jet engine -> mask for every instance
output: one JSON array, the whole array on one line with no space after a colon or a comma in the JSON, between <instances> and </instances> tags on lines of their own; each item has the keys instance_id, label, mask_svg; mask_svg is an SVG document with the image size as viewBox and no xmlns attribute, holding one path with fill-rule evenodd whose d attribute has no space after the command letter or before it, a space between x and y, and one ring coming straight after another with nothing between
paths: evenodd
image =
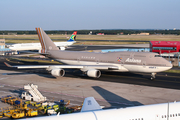
<instances>
[{"instance_id":1,"label":"jet engine","mask_svg":"<svg viewBox=\"0 0 180 120\"><path fill-rule=\"evenodd\" d=\"M62 69L52 69L51 72L52 76L57 77L63 77L65 75L65 71Z\"/></svg>"},{"instance_id":2,"label":"jet engine","mask_svg":"<svg viewBox=\"0 0 180 120\"><path fill-rule=\"evenodd\" d=\"M94 70L89 70L87 71L87 75L90 77L99 78L101 76L101 72L99 70L93 69Z\"/></svg>"}]
</instances>

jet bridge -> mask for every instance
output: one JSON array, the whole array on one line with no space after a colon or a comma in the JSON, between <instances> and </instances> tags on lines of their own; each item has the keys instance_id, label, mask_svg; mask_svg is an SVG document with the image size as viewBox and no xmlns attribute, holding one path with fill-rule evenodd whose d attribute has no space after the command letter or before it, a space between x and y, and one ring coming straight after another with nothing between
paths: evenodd
<instances>
[{"instance_id":1,"label":"jet bridge","mask_svg":"<svg viewBox=\"0 0 180 120\"><path fill-rule=\"evenodd\" d=\"M37 85L29 84L27 85L25 85L24 88L31 96L31 99L29 99L37 102L46 101L46 97L45 97L39 92L37 88L39 87ZM25 99L27 96L24 96Z\"/></svg>"}]
</instances>

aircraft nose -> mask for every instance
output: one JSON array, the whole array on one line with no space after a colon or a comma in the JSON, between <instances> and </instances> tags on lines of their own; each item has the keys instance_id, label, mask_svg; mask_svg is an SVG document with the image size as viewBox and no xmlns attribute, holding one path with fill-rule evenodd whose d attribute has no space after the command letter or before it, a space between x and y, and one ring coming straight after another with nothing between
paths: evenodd
<instances>
[{"instance_id":1,"label":"aircraft nose","mask_svg":"<svg viewBox=\"0 0 180 120\"><path fill-rule=\"evenodd\" d=\"M173 66L168 60L166 63L167 68L168 66L169 68L170 70Z\"/></svg>"}]
</instances>

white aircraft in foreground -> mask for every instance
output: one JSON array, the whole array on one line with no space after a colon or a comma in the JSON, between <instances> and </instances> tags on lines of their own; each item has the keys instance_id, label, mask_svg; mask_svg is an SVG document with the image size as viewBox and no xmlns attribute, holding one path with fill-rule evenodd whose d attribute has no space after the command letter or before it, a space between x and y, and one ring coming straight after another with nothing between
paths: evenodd
<instances>
[{"instance_id":1,"label":"white aircraft in foreground","mask_svg":"<svg viewBox=\"0 0 180 120\"><path fill-rule=\"evenodd\" d=\"M6 63L5 64L9 67L15 67L19 69L33 68L35 69L40 68L44 68L51 72L52 75L56 77L63 76L65 75L65 68L68 69L79 69L89 76L90 77L99 78L101 75L101 71L122 72L136 72L151 73L151 79L154 79L157 72L160 72L165 71L172 68L172 64L168 61L160 56L160 55L156 53L146 52L120 52L98 53L91 52L73 51L63 51L58 49L58 48L44 31L40 28L36 28L42 48L40 53L48 57L65 64L66 65L31 65L27 66L27 65L12 66Z\"/></svg>"},{"instance_id":2,"label":"white aircraft in foreground","mask_svg":"<svg viewBox=\"0 0 180 120\"><path fill-rule=\"evenodd\" d=\"M43 117L39 117L29 118L28 119L29 120L180 120L180 102L166 103L150 105L137 106L133 107L123 108L111 109L103 110L93 97L87 97L89 98L85 98L81 112L77 113L66 114L60 115L55 115ZM21 120L27 120L27 119L20 119Z\"/></svg>"},{"instance_id":3,"label":"white aircraft in foreground","mask_svg":"<svg viewBox=\"0 0 180 120\"><path fill-rule=\"evenodd\" d=\"M9 45L9 49L16 51L31 50L37 50L41 51L41 44L39 43L22 43L18 44L15 44ZM75 43L76 41L75 40L77 32L78 31L74 31L74 32L70 38L67 42L54 42L57 47L61 50L65 50L65 48Z\"/></svg>"}]
</instances>

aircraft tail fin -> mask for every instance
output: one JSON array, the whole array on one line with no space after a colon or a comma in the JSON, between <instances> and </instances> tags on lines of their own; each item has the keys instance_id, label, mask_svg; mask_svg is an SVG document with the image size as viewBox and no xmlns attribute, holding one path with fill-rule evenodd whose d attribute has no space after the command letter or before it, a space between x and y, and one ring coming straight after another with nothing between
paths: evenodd
<instances>
[{"instance_id":1,"label":"aircraft tail fin","mask_svg":"<svg viewBox=\"0 0 180 120\"><path fill-rule=\"evenodd\" d=\"M102 110L101 106L100 106L94 98L95 97L88 97L86 98L85 98L81 111L82 112L93 111L98 110Z\"/></svg>"},{"instance_id":2,"label":"aircraft tail fin","mask_svg":"<svg viewBox=\"0 0 180 120\"><path fill-rule=\"evenodd\" d=\"M69 42L73 42L74 40L74 43L76 38L77 32L78 31L74 31L74 32L68 41Z\"/></svg>"},{"instance_id":3,"label":"aircraft tail fin","mask_svg":"<svg viewBox=\"0 0 180 120\"><path fill-rule=\"evenodd\" d=\"M42 48L41 53L46 53L47 51L54 50L60 50L58 48L54 43L44 31L40 28L36 28L37 33L39 38L40 44L41 42L41 46Z\"/></svg>"}]
</instances>

